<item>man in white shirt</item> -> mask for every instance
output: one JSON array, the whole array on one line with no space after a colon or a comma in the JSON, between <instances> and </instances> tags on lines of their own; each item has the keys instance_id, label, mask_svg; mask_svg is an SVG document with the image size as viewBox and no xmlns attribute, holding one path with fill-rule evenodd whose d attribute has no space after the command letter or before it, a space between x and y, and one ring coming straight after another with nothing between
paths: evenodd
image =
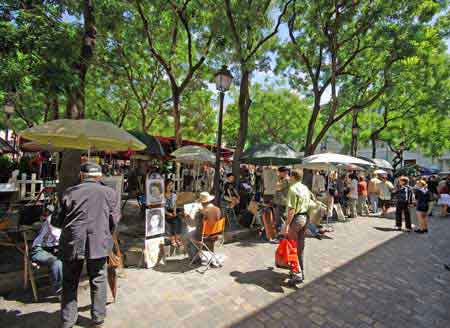
<instances>
[{"instance_id":1,"label":"man in white shirt","mask_svg":"<svg viewBox=\"0 0 450 328\"><path fill-rule=\"evenodd\" d=\"M40 265L44 265L48 267L53 289L56 295L60 294L62 290L62 262L58 257L58 252L59 240L61 232L61 229L55 227L50 224L51 216L51 208L45 210L43 217L44 220L40 230L36 238L34 239L30 253L32 261Z\"/></svg>"},{"instance_id":2,"label":"man in white shirt","mask_svg":"<svg viewBox=\"0 0 450 328\"><path fill-rule=\"evenodd\" d=\"M387 176L383 176L382 179L381 183L379 185L379 195L380 205L382 208L382 215L386 214L390 206L391 196L391 194L394 189L394 187L392 183L388 180Z\"/></svg>"},{"instance_id":3,"label":"man in white shirt","mask_svg":"<svg viewBox=\"0 0 450 328\"><path fill-rule=\"evenodd\" d=\"M349 200L350 218L355 218L357 217L357 213L358 193L358 179L356 174L352 173L349 177L350 181L350 190L349 195L348 194Z\"/></svg>"}]
</instances>

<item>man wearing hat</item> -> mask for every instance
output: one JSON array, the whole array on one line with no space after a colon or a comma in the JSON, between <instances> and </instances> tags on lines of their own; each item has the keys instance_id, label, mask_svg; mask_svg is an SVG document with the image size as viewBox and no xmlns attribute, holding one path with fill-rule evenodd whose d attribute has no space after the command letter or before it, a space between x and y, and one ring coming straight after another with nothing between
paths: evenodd
<instances>
[{"instance_id":1,"label":"man wearing hat","mask_svg":"<svg viewBox=\"0 0 450 328\"><path fill-rule=\"evenodd\" d=\"M221 210L216 206L212 203L215 197L207 192L201 192L198 201L201 205L201 209L196 212L194 220L195 230L190 233L190 238L197 241L201 240L201 236L203 227L203 223L207 220L216 221L221 219ZM191 259L195 256L196 252L196 248L190 243L188 243L187 250L188 254ZM208 241L206 243L209 249L212 251L214 250L214 241Z\"/></svg>"},{"instance_id":2,"label":"man wearing hat","mask_svg":"<svg viewBox=\"0 0 450 328\"><path fill-rule=\"evenodd\" d=\"M77 296L77 290L84 261L87 261L87 271L90 281L91 303L91 316L95 325L99 327L103 324L106 314L107 283L106 266L107 257L113 246L112 234L120 218L120 208L119 199L115 190L104 185L100 181L102 174L101 167L94 163L88 162L81 165L80 173L81 183L66 190L63 196L60 217L62 224L62 231L60 245L63 263L63 286L61 310L62 328L74 327L78 315Z\"/></svg>"}]
</instances>

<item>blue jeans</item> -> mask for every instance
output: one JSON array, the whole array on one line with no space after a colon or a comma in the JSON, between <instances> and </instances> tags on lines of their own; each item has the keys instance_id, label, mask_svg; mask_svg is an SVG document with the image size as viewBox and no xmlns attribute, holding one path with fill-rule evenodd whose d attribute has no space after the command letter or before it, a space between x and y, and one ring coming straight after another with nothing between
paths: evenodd
<instances>
[{"instance_id":1,"label":"blue jeans","mask_svg":"<svg viewBox=\"0 0 450 328\"><path fill-rule=\"evenodd\" d=\"M369 193L369 199L372 209L373 212L376 213L378 212L378 195L374 193Z\"/></svg>"},{"instance_id":2,"label":"blue jeans","mask_svg":"<svg viewBox=\"0 0 450 328\"><path fill-rule=\"evenodd\" d=\"M307 229L310 231L311 235L315 237L316 236L320 235L319 229L318 228L315 224L309 223L307 225Z\"/></svg>"},{"instance_id":3,"label":"blue jeans","mask_svg":"<svg viewBox=\"0 0 450 328\"><path fill-rule=\"evenodd\" d=\"M235 212L234 208L229 207L225 207L224 206L223 211L229 223L232 225L238 226L238 219Z\"/></svg>"},{"instance_id":4,"label":"blue jeans","mask_svg":"<svg viewBox=\"0 0 450 328\"><path fill-rule=\"evenodd\" d=\"M55 293L62 288L62 276L63 278L62 269L62 264L61 260L52 253L46 250L40 246L36 246L32 248L30 253L32 261L37 263L40 265L44 265L48 267L53 288Z\"/></svg>"}]
</instances>

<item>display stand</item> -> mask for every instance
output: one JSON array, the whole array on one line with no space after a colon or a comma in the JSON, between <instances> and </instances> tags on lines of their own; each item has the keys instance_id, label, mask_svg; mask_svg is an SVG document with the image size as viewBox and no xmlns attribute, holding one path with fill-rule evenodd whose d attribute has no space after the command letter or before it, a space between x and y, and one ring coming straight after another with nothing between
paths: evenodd
<instances>
[{"instance_id":1,"label":"display stand","mask_svg":"<svg viewBox=\"0 0 450 328\"><path fill-rule=\"evenodd\" d=\"M153 174L146 177L146 197L147 207L145 211L145 218L146 222L145 227L145 241L144 262L146 268L151 268L159 264L163 264L165 260L164 247L165 219L165 211L164 206L165 202L164 195L164 181L159 174Z\"/></svg>"}]
</instances>

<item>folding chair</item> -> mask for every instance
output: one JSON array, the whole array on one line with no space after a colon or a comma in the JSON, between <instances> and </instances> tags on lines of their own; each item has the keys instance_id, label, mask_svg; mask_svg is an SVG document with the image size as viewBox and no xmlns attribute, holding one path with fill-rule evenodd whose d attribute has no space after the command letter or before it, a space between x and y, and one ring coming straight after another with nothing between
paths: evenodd
<instances>
[{"instance_id":1,"label":"folding chair","mask_svg":"<svg viewBox=\"0 0 450 328\"><path fill-rule=\"evenodd\" d=\"M193 244L197 250L196 254L190 263L190 267L197 258L201 258L201 252L204 250L208 251L211 255L211 257L208 262L205 269L202 273L204 273L208 270L212 263L213 259L218 260L216 254L207 246L206 241L215 241L222 234L223 236L225 226L226 218L222 218L214 222L207 220L203 222L202 232L200 241L195 241L197 240L190 239Z\"/></svg>"},{"instance_id":2,"label":"folding chair","mask_svg":"<svg viewBox=\"0 0 450 328\"><path fill-rule=\"evenodd\" d=\"M34 299L37 303L38 299L38 291L36 282L35 271L39 270L40 268L38 264L31 261L28 242L32 239L27 232L28 231L23 231L24 247L23 260L24 258L24 272L23 276L24 280L24 289L27 289L28 285L28 281L30 281L32 289Z\"/></svg>"}]
</instances>

